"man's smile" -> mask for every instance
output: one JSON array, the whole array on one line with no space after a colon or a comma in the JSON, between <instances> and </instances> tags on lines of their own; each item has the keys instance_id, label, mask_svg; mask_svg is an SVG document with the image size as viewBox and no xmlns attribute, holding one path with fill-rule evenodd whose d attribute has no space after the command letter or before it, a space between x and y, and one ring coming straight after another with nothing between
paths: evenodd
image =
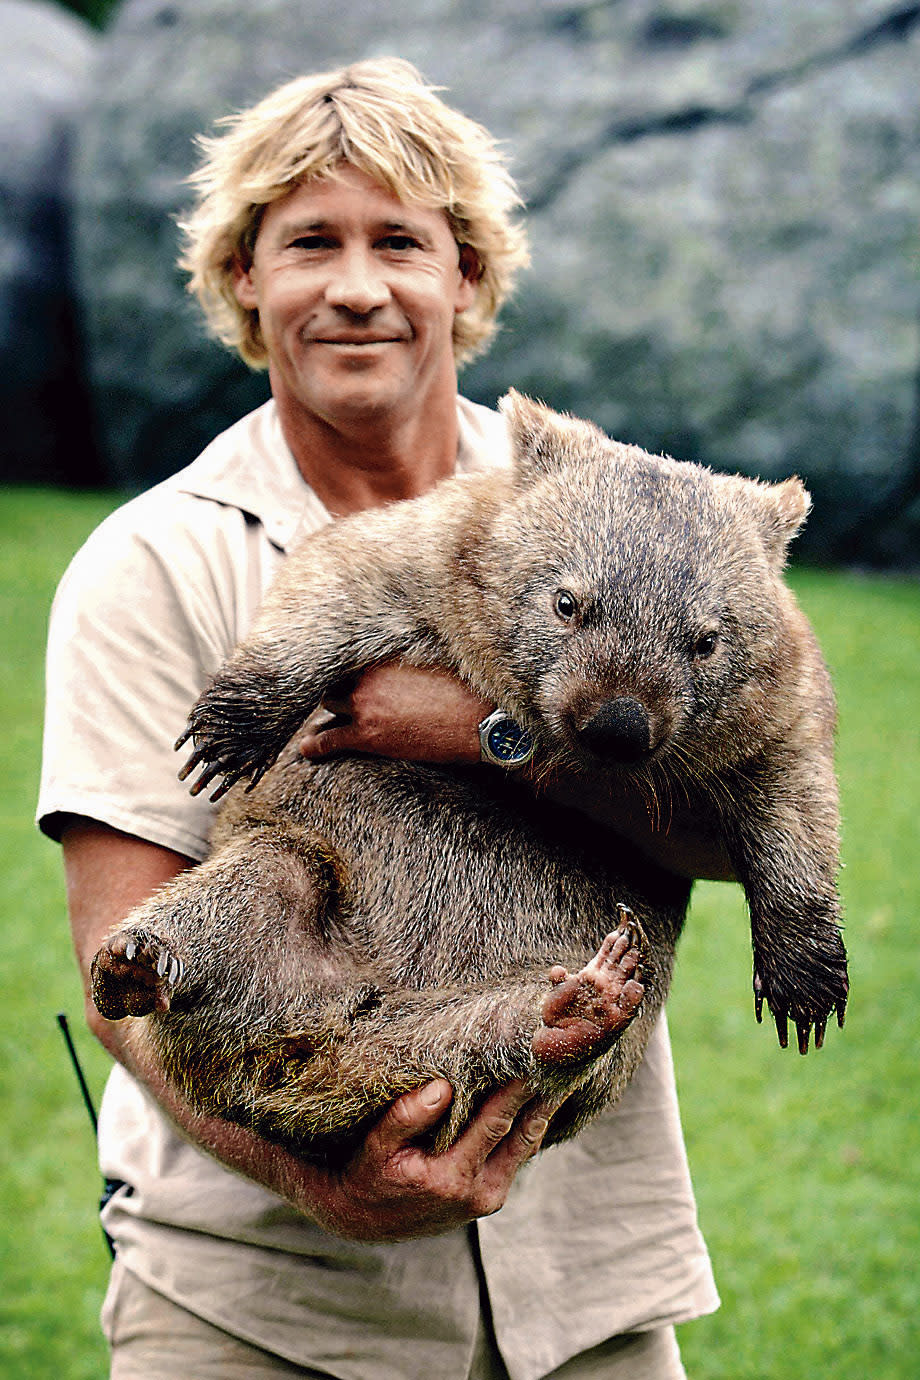
<instances>
[{"instance_id":1,"label":"man's smile","mask_svg":"<svg viewBox=\"0 0 920 1380\"><path fill-rule=\"evenodd\" d=\"M407 335L352 336L313 335L307 337L308 343L315 343L351 347L360 347L404 342L408 339Z\"/></svg>"}]
</instances>

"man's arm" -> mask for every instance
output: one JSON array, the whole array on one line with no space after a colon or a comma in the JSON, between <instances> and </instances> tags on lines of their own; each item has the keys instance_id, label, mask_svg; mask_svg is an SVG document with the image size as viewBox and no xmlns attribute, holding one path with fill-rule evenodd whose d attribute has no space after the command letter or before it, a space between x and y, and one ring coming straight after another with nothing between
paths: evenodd
<instances>
[{"instance_id":1,"label":"man's arm","mask_svg":"<svg viewBox=\"0 0 920 1380\"><path fill-rule=\"evenodd\" d=\"M107 1050L149 1089L182 1133L229 1168L264 1185L328 1231L351 1238L372 1241L403 1240L448 1231L501 1208L518 1168L538 1150L553 1108L536 1103L522 1084L512 1084L493 1095L459 1140L444 1155L427 1155L412 1142L438 1120L450 1102L451 1090L446 1080L436 1080L396 1101L370 1133L358 1153L341 1173L330 1173L307 1164L248 1131L216 1118L199 1116L165 1082L157 1065L131 1036L132 1022L109 1022L98 1013L89 994L89 966L105 935L151 892L193 864L187 857L86 819L73 817L62 837L73 940L83 980L88 1024Z\"/></svg>"},{"instance_id":2,"label":"man's arm","mask_svg":"<svg viewBox=\"0 0 920 1380\"><path fill-rule=\"evenodd\" d=\"M495 706L472 693L460 680L447 672L395 662L377 665L364 672L353 688L339 700L324 702L335 718L320 711L311 718L299 745L304 755L317 760L345 752L363 752L404 760L472 764L480 762L479 723ZM732 866L711 821L704 821L674 806L665 828L655 827L640 791L626 788L613 795L582 776L553 781L546 793L553 802L578 810L620 835L659 865L679 875L697 879L735 880Z\"/></svg>"}]
</instances>

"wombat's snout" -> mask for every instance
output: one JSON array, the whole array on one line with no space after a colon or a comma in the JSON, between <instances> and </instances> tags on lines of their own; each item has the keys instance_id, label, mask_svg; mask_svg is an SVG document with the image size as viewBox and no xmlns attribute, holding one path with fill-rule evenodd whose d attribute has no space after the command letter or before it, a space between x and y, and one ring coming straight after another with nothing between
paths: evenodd
<instances>
[{"instance_id":1,"label":"wombat's snout","mask_svg":"<svg viewBox=\"0 0 920 1380\"><path fill-rule=\"evenodd\" d=\"M576 724L579 742L599 757L626 764L638 762L650 753L652 746L652 727L648 712L638 700L628 696L619 696L602 704L591 717Z\"/></svg>"}]
</instances>

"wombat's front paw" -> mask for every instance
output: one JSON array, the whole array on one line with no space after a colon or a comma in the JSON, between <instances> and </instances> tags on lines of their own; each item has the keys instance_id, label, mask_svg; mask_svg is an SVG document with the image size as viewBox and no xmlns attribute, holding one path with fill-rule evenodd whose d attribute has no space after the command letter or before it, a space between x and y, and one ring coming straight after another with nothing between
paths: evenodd
<instances>
[{"instance_id":1,"label":"wombat's front paw","mask_svg":"<svg viewBox=\"0 0 920 1380\"><path fill-rule=\"evenodd\" d=\"M110 937L94 956L91 969L91 990L95 1005L103 1016L111 1020L118 1020L128 1016L145 1016L155 1011L164 1012L169 1009L173 994L184 975L184 965L157 936L143 930L121 931Z\"/></svg>"},{"instance_id":2,"label":"wombat's front paw","mask_svg":"<svg viewBox=\"0 0 920 1380\"><path fill-rule=\"evenodd\" d=\"M249 777L251 790L268 769L274 759L274 753L267 761L258 747L246 746L241 739L229 734L223 736L203 723L202 716L193 711L188 727L175 743L175 750L181 749L190 739L194 737L194 750L177 775L184 782L201 766L202 772L190 787L190 793L196 797L213 781L219 777L223 778L209 798L216 802L240 780Z\"/></svg>"},{"instance_id":3,"label":"wombat's front paw","mask_svg":"<svg viewBox=\"0 0 920 1380\"><path fill-rule=\"evenodd\" d=\"M793 954L779 956L787 963L767 962L764 955L755 952L753 983L756 1020L761 1023L764 1001L768 1005L775 1022L781 1048L788 1047L788 1021L796 1026L798 1050L803 1055L808 1052L810 1035L813 1027L815 1048L820 1049L823 1045L826 1028L830 1016L836 1013L838 1026L843 1027L848 996L848 981L845 949L838 933L834 931L823 943L820 956L809 956L811 961L797 960Z\"/></svg>"},{"instance_id":4,"label":"wombat's front paw","mask_svg":"<svg viewBox=\"0 0 920 1380\"><path fill-rule=\"evenodd\" d=\"M560 964L549 974L555 988L545 1001L542 1014L543 1024L532 1039L532 1050L535 1058L543 1063L563 1064L597 1057L607 1049L632 1021L638 1012L644 993L639 964L644 940L640 927L626 907L620 906L620 927L605 939L596 956L578 973L571 975Z\"/></svg>"},{"instance_id":5,"label":"wombat's front paw","mask_svg":"<svg viewBox=\"0 0 920 1380\"><path fill-rule=\"evenodd\" d=\"M201 774L191 787L191 794L197 795L219 776L224 778L209 798L216 802L239 780L248 777L251 790L274 762L295 731L307 716L311 705L303 706L292 688L285 697L276 673L251 667L245 671L230 665L219 672L192 709L186 729L174 745L177 750L193 738L194 751L179 773L180 780L185 780L201 767Z\"/></svg>"}]
</instances>

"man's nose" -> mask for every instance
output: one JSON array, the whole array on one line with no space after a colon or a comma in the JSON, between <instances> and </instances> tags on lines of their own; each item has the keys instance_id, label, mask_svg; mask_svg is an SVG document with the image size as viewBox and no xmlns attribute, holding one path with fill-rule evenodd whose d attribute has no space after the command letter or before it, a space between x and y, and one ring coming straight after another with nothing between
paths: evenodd
<instances>
[{"instance_id":1,"label":"man's nose","mask_svg":"<svg viewBox=\"0 0 920 1380\"><path fill-rule=\"evenodd\" d=\"M375 260L373 254L362 248L356 247L347 250L338 258L327 285L325 296L330 305L360 315L366 315L388 303L390 294L379 264Z\"/></svg>"}]
</instances>

